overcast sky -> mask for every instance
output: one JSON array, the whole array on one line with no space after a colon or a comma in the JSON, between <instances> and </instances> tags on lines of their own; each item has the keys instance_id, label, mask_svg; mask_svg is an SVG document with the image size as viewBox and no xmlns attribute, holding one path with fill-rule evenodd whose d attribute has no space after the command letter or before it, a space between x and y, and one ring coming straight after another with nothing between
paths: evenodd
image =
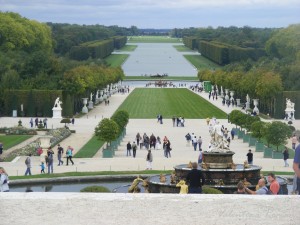
<instances>
[{"instance_id":1,"label":"overcast sky","mask_svg":"<svg viewBox=\"0 0 300 225\"><path fill-rule=\"evenodd\" d=\"M241 27L247 25L253 27L285 27L291 24L300 23L300 0L0 0L0 10L16 12L27 18L37 20L41 22L73 23L80 24L87 24L116 25L124 27L129 27L133 24L139 28L170 28L205 27L210 26L214 27L223 26L227 27L231 25Z\"/></svg>"}]
</instances>

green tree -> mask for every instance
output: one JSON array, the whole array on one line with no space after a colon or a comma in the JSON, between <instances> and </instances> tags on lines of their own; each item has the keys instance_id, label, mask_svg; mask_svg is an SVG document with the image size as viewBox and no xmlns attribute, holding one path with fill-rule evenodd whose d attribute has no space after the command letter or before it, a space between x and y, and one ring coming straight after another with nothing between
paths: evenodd
<instances>
[{"instance_id":1,"label":"green tree","mask_svg":"<svg viewBox=\"0 0 300 225\"><path fill-rule=\"evenodd\" d=\"M278 152L278 149L279 145L286 144L286 140L291 137L292 133L291 128L290 130L289 126L284 123L277 121L275 121L267 125L265 135L268 145L269 148L270 144L275 145Z\"/></svg>"},{"instance_id":2,"label":"green tree","mask_svg":"<svg viewBox=\"0 0 300 225\"><path fill-rule=\"evenodd\" d=\"M122 132L124 128L125 128L129 121L129 115L127 111L123 110L119 110L115 113L114 113L112 117L110 118L118 124L119 130L121 132Z\"/></svg>"},{"instance_id":3,"label":"green tree","mask_svg":"<svg viewBox=\"0 0 300 225\"><path fill-rule=\"evenodd\" d=\"M97 136L99 140L101 140L107 142L107 146L110 146L111 141L115 140L118 136L119 132L119 128L117 123L111 119L105 118L101 120L95 129L95 136Z\"/></svg>"},{"instance_id":4,"label":"green tree","mask_svg":"<svg viewBox=\"0 0 300 225\"><path fill-rule=\"evenodd\" d=\"M251 135L256 138L258 138L258 140L261 140L265 134L266 127L266 123L262 121L256 121L252 123L250 131L252 132Z\"/></svg>"}]
</instances>

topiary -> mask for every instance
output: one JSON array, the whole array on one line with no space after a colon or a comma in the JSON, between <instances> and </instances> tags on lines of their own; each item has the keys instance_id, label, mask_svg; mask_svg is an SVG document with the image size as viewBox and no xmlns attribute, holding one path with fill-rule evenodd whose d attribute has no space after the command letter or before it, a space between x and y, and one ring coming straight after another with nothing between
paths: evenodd
<instances>
[{"instance_id":1,"label":"topiary","mask_svg":"<svg viewBox=\"0 0 300 225\"><path fill-rule=\"evenodd\" d=\"M103 193L107 193L111 192L109 189L103 186L90 186L86 187L80 190L80 192L90 192Z\"/></svg>"},{"instance_id":2,"label":"topiary","mask_svg":"<svg viewBox=\"0 0 300 225\"><path fill-rule=\"evenodd\" d=\"M223 192L215 188L212 188L207 186L203 186L202 189L203 194L223 194Z\"/></svg>"}]
</instances>

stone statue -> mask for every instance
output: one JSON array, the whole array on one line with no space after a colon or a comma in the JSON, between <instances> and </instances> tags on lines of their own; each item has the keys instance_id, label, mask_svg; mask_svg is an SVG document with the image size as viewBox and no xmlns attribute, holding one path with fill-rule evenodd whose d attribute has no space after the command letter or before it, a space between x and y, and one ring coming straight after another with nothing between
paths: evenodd
<instances>
[{"instance_id":1,"label":"stone statue","mask_svg":"<svg viewBox=\"0 0 300 225\"><path fill-rule=\"evenodd\" d=\"M139 183L145 181L139 176L135 179L134 180L128 190L129 193L134 193L137 188Z\"/></svg>"},{"instance_id":2,"label":"stone statue","mask_svg":"<svg viewBox=\"0 0 300 225\"><path fill-rule=\"evenodd\" d=\"M90 101L92 101L93 93L91 91L90 96Z\"/></svg>"},{"instance_id":3,"label":"stone statue","mask_svg":"<svg viewBox=\"0 0 300 225\"><path fill-rule=\"evenodd\" d=\"M247 161L248 160L244 161L244 168L250 168L250 166Z\"/></svg>"},{"instance_id":4,"label":"stone statue","mask_svg":"<svg viewBox=\"0 0 300 225\"><path fill-rule=\"evenodd\" d=\"M210 150L213 151L220 151L229 150L229 144L227 140L223 137L222 128L222 126L218 123L220 122L216 122L216 123L211 131L210 129L211 141L211 146Z\"/></svg>"},{"instance_id":5,"label":"stone statue","mask_svg":"<svg viewBox=\"0 0 300 225\"><path fill-rule=\"evenodd\" d=\"M250 103L250 98L248 94L247 94L246 98L246 102L249 103Z\"/></svg>"},{"instance_id":6,"label":"stone statue","mask_svg":"<svg viewBox=\"0 0 300 225\"><path fill-rule=\"evenodd\" d=\"M61 106L59 106L63 103L59 100L59 97L57 97L54 104L54 108L61 108Z\"/></svg>"},{"instance_id":7,"label":"stone statue","mask_svg":"<svg viewBox=\"0 0 300 225\"><path fill-rule=\"evenodd\" d=\"M290 99L286 98L286 109L290 109L294 110L294 104L293 101L292 103Z\"/></svg>"},{"instance_id":8,"label":"stone statue","mask_svg":"<svg viewBox=\"0 0 300 225\"><path fill-rule=\"evenodd\" d=\"M176 182L176 178L175 171L173 171L170 178L171 179L170 183L173 184L177 183Z\"/></svg>"}]
</instances>

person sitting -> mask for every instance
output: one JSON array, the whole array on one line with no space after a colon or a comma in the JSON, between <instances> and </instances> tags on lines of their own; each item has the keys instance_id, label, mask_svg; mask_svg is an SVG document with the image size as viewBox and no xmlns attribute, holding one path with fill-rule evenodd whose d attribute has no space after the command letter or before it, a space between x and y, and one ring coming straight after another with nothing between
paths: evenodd
<instances>
[{"instance_id":1,"label":"person sitting","mask_svg":"<svg viewBox=\"0 0 300 225\"><path fill-rule=\"evenodd\" d=\"M257 191L253 191L246 187L245 189L246 193L254 195L266 195L268 191L268 188L266 186L265 179L261 178L258 182L259 189Z\"/></svg>"},{"instance_id":2,"label":"person sitting","mask_svg":"<svg viewBox=\"0 0 300 225\"><path fill-rule=\"evenodd\" d=\"M237 185L237 191L234 192L234 194L246 194L245 190L245 186L243 182L241 180Z\"/></svg>"}]
</instances>

